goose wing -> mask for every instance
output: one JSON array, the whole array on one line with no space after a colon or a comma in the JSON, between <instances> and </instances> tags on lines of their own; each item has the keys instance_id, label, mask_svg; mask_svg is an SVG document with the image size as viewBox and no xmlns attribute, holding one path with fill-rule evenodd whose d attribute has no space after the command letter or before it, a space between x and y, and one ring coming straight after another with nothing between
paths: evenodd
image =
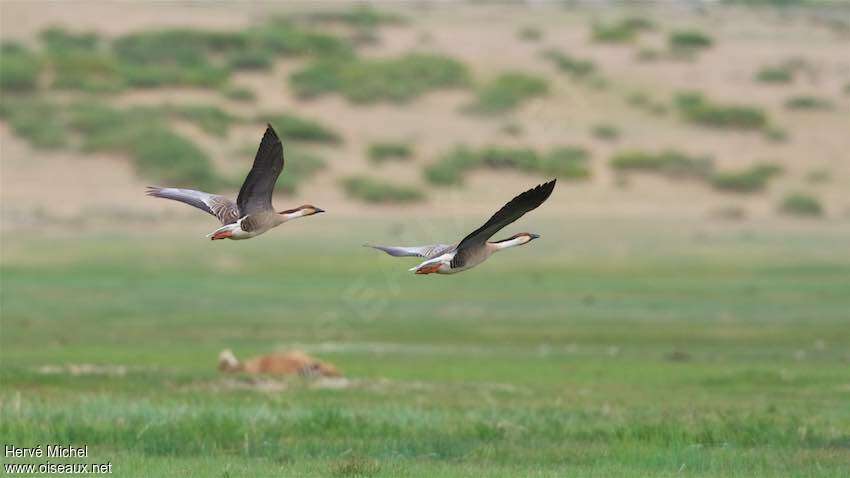
<instances>
[{"instance_id":1,"label":"goose wing","mask_svg":"<svg viewBox=\"0 0 850 478\"><path fill-rule=\"evenodd\" d=\"M499 210L483 225L468 235L458 244L457 251L450 265L454 268L463 266L471 251L481 246L497 232L518 219L528 212L540 206L551 194L555 186L556 179L543 184L539 185L518 195L506 204Z\"/></svg>"},{"instance_id":2,"label":"goose wing","mask_svg":"<svg viewBox=\"0 0 850 478\"><path fill-rule=\"evenodd\" d=\"M175 200L193 206L214 216L224 225L230 224L235 222L240 218L237 206L229 199L222 196L189 189L148 187L146 193L149 196Z\"/></svg>"},{"instance_id":3,"label":"goose wing","mask_svg":"<svg viewBox=\"0 0 850 478\"><path fill-rule=\"evenodd\" d=\"M383 251L392 256L397 257L420 257L428 259L440 256L453 249L454 245L440 244L407 247L399 246L389 246L373 245L367 244L366 246Z\"/></svg>"},{"instance_id":4,"label":"goose wing","mask_svg":"<svg viewBox=\"0 0 850 478\"><path fill-rule=\"evenodd\" d=\"M281 142L271 125L268 125L255 157L253 165L240 190L236 203L241 214L246 215L262 211L272 211L272 196L275 184L284 166L283 150Z\"/></svg>"}]
</instances>

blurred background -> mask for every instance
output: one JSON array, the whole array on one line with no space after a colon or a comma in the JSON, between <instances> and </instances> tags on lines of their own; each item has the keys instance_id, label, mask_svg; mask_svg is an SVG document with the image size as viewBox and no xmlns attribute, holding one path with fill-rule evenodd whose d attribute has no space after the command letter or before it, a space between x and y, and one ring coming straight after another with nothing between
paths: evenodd
<instances>
[{"instance_id":1,"label":"blurred background","mask_svg":"<svg viewBox=\"0 0 850 478\"><path fill-rule=\"evenodd\" d=\"M539 474L665 475L684 470L705 474L839 476L850 446L848 362L850 294L850 7L843 2L796 0L613 2L62 2L4 0L0 6L0 146L2 281L0 429L15 443L69 441L90 444L99 460L112 459L126 476L182 471L189 475L475 476L486 464L489 476ZM268 122L284 141L286 163L274 201L278 210L313 203L329 213L297 221L250 241L210 243L204 236L218 226L213 218L179 203L144 196L145 185L193 188L235 196ZM360 247L365 243L412 245L458 241L515 195L554 176L560 180L550 201L495 237L528 231L543 237L456 277L415 277L405 270L417 263ZM219 352L228 347L240 357L300 349L340 367L346 380L333 382L221 375L215 369Z\"/></svg>"}]
</instances>

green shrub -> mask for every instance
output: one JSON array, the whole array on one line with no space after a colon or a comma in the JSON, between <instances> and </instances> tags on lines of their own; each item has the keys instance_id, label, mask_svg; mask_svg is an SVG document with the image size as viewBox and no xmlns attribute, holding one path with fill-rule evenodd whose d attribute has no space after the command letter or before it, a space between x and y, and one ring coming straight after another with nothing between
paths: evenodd
<instances>
[{"instance_id":1,"label":"green shrub","mask_svg":"<svg viewBox=\"0 0 850 478\"><path fill-rule=\"evenodd\" d=\"M126 154L131 157L138 172L146 178L176 186L215 187L219 182L211 161L194 143L166 129L165 113L162 109L137 107L121 110L97 103L88 102L71 105L69 112L69 125L83 137L83 149L87 151L108 151Z\"/></svg>"},{"instance_id":2,"label":"green shrub","mask_svg":"<svg viewBox=\"0 0 850 478\"><path fill-rule=\"evenodd\" d=\"M432 90L465 86L469 81L469 73L464 65L450 58L436 55L409 54L402 57L389 59L344 59L320 61L290 76L290 83L298 97L312 97L331 92L338 92L354 103L373 103L383 101L403 103Z\"/></svg>"},{"instance_id":3,"label":"green shrub","mask_svg":"<svg viewBox=\"0 0 850 478\"><path fill-rule=\"evenodd\" d=\"M353 48L350 43L338 37L332 35L306 30L285 19L269 22L257 28L252 29L244 34L249 45L253 48L268 50L280 56L311 56L317 58L332 58L351 57L353 53Z\"/></svg>"},{"instance_id":4,"label":"green shrub","mask_svg":"<svg viewBox=\"0 0 850 478\"><path fill-rule=\"evenodd\" d=\"M598 124L592 127L592 132L593 136L597 138L602 140L609 141L616 140L620 135L620 131L616 126L608 124Z\"/></svg>"},{"instance_id":5,"label":"green shrub","mask_svg":"<svg viewBox=\"0 0 850 478\"><path fill-rule=\"evenodd\" d=\"M756 74L755 79L758 81L766 83L789 83L793 81L794 77L794 71L786 65L782 65L778 66L766 66L761 68Z\"/></svg>"},{"instance_id":6,"label":"green shrub","mask_svg":"<svg viewBox=\"0 0 850 478\"><path fill-rule=\"evenodd\" d=\"M663 56L662 52L656 49L652 48L645 47L638 50L636 57L638 61L645 62L649 62L659 60Z\"/></svg>"},{"instance_id":7,"label":"green shrub","mask_svg":"<svg viewBox=\"0 0 850 478\"><path fill-rule=\"evenodd\" d=\"M378 163L390 160L407 160L411 158L413 154L413 149L409 144L397 142L378 142L370 145L367 153L370 160L375 163Z\"/></svg>"},{"instance_id":8,"label":"green shrub","mask_svg":"<svg viewBox=\"0 0 850 478\"><path fill-rule=\"evenodd\" d=\"M829 182L831 179L831 172L827 169L815 169L810 171L806 175L806 181L813 184L819 184Z\"/></svg>"},{"instance_id":9,"label":"green shrub","mask_svg":"<svg viewBox=\"0 0 850 478\"><path fill-rule=\"evenodd\" d=\"M794 110L828 110L833 108L833 105L831 101L827 99L813 96L804 95L802 96L795 96L788 99L785 103L786 108Z\"/></svg>"},{"instance_id":10,"label":"green shrub","mask_svg":"<svg viewBox=\"0 0 850 478\"><path fill-rule=\"evenodd\" d=\"M228 86L223 89L223 93L225 97L231 100L243 102L252 102L256 100L256 96L254 92L250 89L245 87L233 86Z\"/></svg>"},{"instance_id":11,"label":"green shrub","mask_svg":"<svg viewBox=\"0 0 850 478\"><path fill-rule=\"evenodd\" d=\"M276 185L276 190L289 195L294 194L297 190L299 185L311 178L319 171L326 167L326 161L317 155L294 148L286 148L285 155L286 160L284 173L280 176Z\"/></svg>"},{"instance_id":12,"label":"green shrub","mask_svg":"<svg viewBox=\"0 0 850 478\"><path fill-rule=\"evenodd\" d=\"M0 90L19 92L32 90L36 88L41 67L41 64L37 56L32 53L20 44L9 42L4 42L0 47Z\"/></svg>"},{"instance_id":13,"label":"green shrub","mask_svg":"<svg viewBox=\"0 0 850 478\"><path fill-rule=\"evenodd\" d=\"M520 29L517 33L518 38L524 41L533 42L540 41L543 37L543 33L538 27L527 26Z\"/></svg>"},{"instance_id":14,"label":"green shrub","mask_svg":"<svg viewBox=\"0 0 850 478\"><path fill-rule=\"evenodd\" d=\"M0 102L0 117L6 120L14 133L28 141L33 147L41 149L54 149L67 144L66 126L59 107L53 103L38 99L26 97L11 98L5 95Z\"/></svg>"},{"instance_id":15,"label":"green shrub","mask_svg":"<svg viewBox=\"0 0 850 478\"><path fill-rule=\"evenodd\" d=\"M809 217L823 215L823 207L818 199L810 195L803 193L794 193L785 196L780 204L779 209L782 213L794 216Z\"/></svg>"},{"instance_id":16,"label":"green shrub","mask_svg":"<svg viewBox=\"0 0 850 478\"><path fill-rule=\"evenodd\" d=\"M40 37L46 48L49 54L53 54L70 51L83 51L92 52L99 48L100 44L100 40L97 34L91 32L81 33L71 33L60 27L51 27L44 30L40 33Z\"/></svg>"},{"instance_id":17,"label":"green shrub","mask_svg":"<svg viewBox=\"0 0 850 478\"><path fill-rule=\"evenodd\" d=\"M678 94L675 99L676 105L685 118L692 122L708 126L723 128L748 129L761 129L767 125L767 118L765 113L759 108L748 106L715 104L706 99L699 93L688 92Z\"/></svg>"},{"instance_id":18,"label":"green shrub","mask_svg":"<svg viewBox=\"0 0 850 478\"><path fill-rule=\"evenodd\" d=\"M327 127L315 121L284 113L285 114L267 115L261 116L258 120L269 123L273 126L284 141L288 140L295 141L331 144L337 144L342 142L342 138L338 134Z\"/></svg>"},{"instance_id":19,"label":"green shrub","mask_svg":"<svg viewBox=\"0 0 850 478\"><path fill-rule=\"evenodd\" d=\"M359 5L347 10L341 11L325 11L310 13L303 16L307 21L323 23L340 23L357 29L370 28L374 28L383 25L396 25L405 23L406 19L402 16L394 13L390 13L378 10L369 5Z\"/></svg>"},{"instance_id":20,"label":"green shrub","mask_svg":"<svg viewBox=\"0 0 850 478\"><path fill-rule=\"evenodd\" d=\"M762 163L753 166L742 171L728 172L716 172L711 177L711 183L714 188L719 190L732 192L747 193L760 191L764 189L771 178L781 173L782 169L780 166L772 164Z\"/></svg>"},{"instance_id":21,"label":"green shrub","mask_svg":"<svg viewBox=\"0 0 850 478\"><path fill-rule=\"evenodd\" d=\"M767 126L764 130L764 135L767 140L774 142L783 142L787 141L788 137L787 132L783 129L776 126Z\"/></svg>"},{"instance_id":22,"label":"green shrub","mask_svg":"<svg viewBox=\"0 0 850 478\"><path fill-rule=\"evenodd\" d=\"M171 113L181 118L194 122L204 131L212 135L222 137L228 133L230 125L237 119L225 111L215 106L209 105L180 105L167 108Z\"/></svg>"},{"instance_id":23,"label":"green shrub","mask_svg":"<svg viewBox=\"0 0 850 478\"><path fill-rule=\"evenodd\" d=\"M713 170L713 160L708 157L697 157L671 150L655 153L637 151L626 151L618 153L611 158L610 164L613 169L625 172L634 171L653 172L671 177L679 177L703 179L709 177Z\"/></svg>"},{"instance_id":24,"label":"green shrub","mask_svg":"<svg viewBox=\"0 0 850 478\"><path fill-rule=\"evenodd\" d=\"M711 47L713 43L712 39L704 33L694 30L681 30L670 33L668 40L670 48L674 50L693 50L707 48Z\"/></svg>"},{"instance_id":25,"label":"green shrub","mask_svg":"<svg viewBox=\"0 0 850 478\"><path fill-rule=\"evenodd\" d=\"M125 88L127 84L120 66L113 57L104 53L89 51L67 49L50 55L50 62L53 72L53 81L51 87L59 89L76 90L94 93L102 93L117 92Z\"/></svg>"},{"instance_id":26,"label":"green shrub","mask_svg":"<svg viewBox=\"0 0 850 478\"><path fill-rule=\"evenodd\" d=\"M544 58L548 59L554 63L558 69L574 77L585 77L595 71L595 66L593 62L589 60L581 60L556 50L548 50L543 53Z\"/></svg>"},{"instance_id":27,"label":"green shrub","mask_svg":"<svg viewBox=\"0 0 850 478\"><path fill-rule=\"evenodd\" d=\"M426 180L436 185L462 185L464 173L479 168L502 169L513 169L525 172L536 173L568 179L584 179L590 177L589 160L589 153L582 148L570 147L555 148L544 155L528 148L514 148L488 147L477 150L459 147L441 156L439 160L427 166L424 171Z\"/></svg>"},{"instance_id":28,"label":"green shrub","mask_svg":"<svg viewBox=\"0 0 850 478\"><path fill-rule=\"evenodd\" d=\"M269 49L252 48L244 50L235 51L227 55L227 64L230 69L235 70L253 71L266 70L271 69L274 59L274 52Z\"/></svg>"},{"instance_id":29,"label":"green shrub","mask_svg":"<svg viewBox=\"0 0 850 478\"><path fill-rule=\"evenodd\" d=\"M548 83L542 78L518 72L508 72L500 75L490 83L484 85L478 92L475 102L467 107L467 111L478 114L498 114L513 110L529 99L547 94L549 90Z\"/></svg>"},{"instance_id":30,"label":"green shrub","mask_svg":"<svg viewBox=\"0 0 850 478\"><path fill-rule=\"evenodd\" d=\"M595 23L592 28L592 38L594 41L608 43L625 43L633 41L641 30L651 30L655 28L654 23L647 19L640 17L628 17L610 24Z\"/></svg>"},{"instance_id":31,"label":"green shrub","mask_svg":"<svg viewBox=\"0 0 850 478\"><path fill-rule=\"evenodd\" d=\"M342 182L343 188L348 196L370 203L406 203L422 201L425 197L424 194L418 189L408 186L398 186L375 179L362 176L355 176L346 178Z\"/></svg>"}]
</instances>

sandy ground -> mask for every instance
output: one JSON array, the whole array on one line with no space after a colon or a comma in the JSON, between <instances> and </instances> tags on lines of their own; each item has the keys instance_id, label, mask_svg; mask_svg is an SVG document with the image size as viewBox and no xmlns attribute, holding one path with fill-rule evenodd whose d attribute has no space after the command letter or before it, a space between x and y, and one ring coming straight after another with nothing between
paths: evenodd
<instances>
[{"instance_id":1,"label":"sandy ground","mask_svg":"<svg viewBox=\"0 0 850 478\"><path fill-rule=\"evenodd\" d=\"M705 216L734 205L753 217L774 216L777 201L789 191L812 191L822 199L832 220L846 220L850 207L850 137L847 133L850 95L842 95L842 86L850 81L850 55L845 54L848 38L817 25L806 17L735 9L714 10L700 14L680 7L656 7L649 15L659 23L662 32L646 33L636 45L598 45L589 40L589 27L595 20L617 18L624 13L598 9L568 10L548 3L531 7L428 4L384 4L414 19L410 25L382 28L380 45L365 49L366 55L389 56L412 50L446 52L470 65L477 78L484 80L508 69L544 74L551 82L551 93L502 118L479 118L458 112L472 97L465 91L431 93L406 105L353 106L337 95L299 102L287 89L286 77L303 64L297 60L281 61L271 74L237 74L233 83L253 89L260 101L249 106L224 100L215 92L192 90L162 90L125 93L114 97L115 104L215 103L241 115L287 111L323 121L343 134L346 143L338 148L314 148L329 160L329 169L301 187L299 196L277 198L280 207L308 203L345 215L486 215L513 195L543 179L510 172L480 172L469 175L467 189L433 189L423 181L420 168L457 144L527 146L544 149L560 145L580 145L592 151L594 179L586 182L563 182L547 206L549 214L588 216ZM143 197L145 182L137 177L124 157L35 151L0 123L0 164L3 226L73 220L90 215L126 222L157 219L202 221L182 205ZM0 38L33 42L42 28L58 24L74 30L95 30L109 37L136 30L177 26L230 29L244 27L273 14L317 8L316 4L280 4L269 2L5 2L0 3ZM764 193L752 195L721 194L700 183L634 175L625 185L615 179L606 163L613 152L631 148L653 150L669 148L713 156L721 169L735 169L763 159L783 164L787 172ZM767 109L773 122L789 132L791 141L773 144L759 134L716 131L683 123L674 113L656 117L628 105L625 98L636 90L666 102L682 89L697 89L718 100L759 104ZM372 175L429 189L429 201L415 206L370 206L348 200L337 185L341 177L367 172ZM248 170L251 158L240 152L256 143L262 131L250 125L233 128L225 142L208 136L192 125L178 124L178 128L208 152L221 170L236 175ZM634 56L641 46L664 46L667 30L691 26L711 32L717 44L694 61L638 62ZM553 47L595 61L610 85L602 91L573 82L539 57L540 50ZM807 59L813 71L786 87L755 83L751 77L762 66L795 57ZM363 150L373 141L407 139L416 146L415 162L374 167L368 163ZM815 94L831 98L837 106L830 112L793 112L782 108L783 101L794 94ZM593 138L589 130L597 123L610 123L621 129L622 137L612 145ZM519 41L517 30L530 25L544 32L541 42ZM827 170L832 178L824 184L809 185L804 177L813 170ZM506 123L519 123L525 132L517 138L501 132Z\"/></svg>"}]
</instances>

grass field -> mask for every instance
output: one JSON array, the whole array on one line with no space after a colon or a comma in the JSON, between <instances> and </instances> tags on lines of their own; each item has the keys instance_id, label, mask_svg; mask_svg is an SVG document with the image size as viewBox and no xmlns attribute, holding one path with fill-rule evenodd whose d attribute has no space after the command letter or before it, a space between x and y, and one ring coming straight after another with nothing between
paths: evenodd
<instances>
[{"instance_id":1,"label":"grass field","mask_svg":"<svg viewBox=\"0 0 850 478\"><path fill-rule=\"evenodd\" d=\"M203 240L204 225L111 233L50 233L39 239L3 238L0 430L4 442L24 446L55 443L88 444L88 462L111 462L116 476L742 476L846 476L850 456L850 255L847 223L712 225L672 221L559 221L541 216L514 227L543 234L542 239L458 276L415 276L406 271L413 263L356 246L371 239L413 243L420 239L450 239L472 224L420 223L420 230L396 231L385 222L324 219L281 228L253 241L218 243ZM328 388L306 380L276 381L217 374L217 353L227 346L243 357L295 346L339 366L350 380L345 388ZM98 364L76 375L64 371L69 364Z\"/></svg>"}]
</instances>

